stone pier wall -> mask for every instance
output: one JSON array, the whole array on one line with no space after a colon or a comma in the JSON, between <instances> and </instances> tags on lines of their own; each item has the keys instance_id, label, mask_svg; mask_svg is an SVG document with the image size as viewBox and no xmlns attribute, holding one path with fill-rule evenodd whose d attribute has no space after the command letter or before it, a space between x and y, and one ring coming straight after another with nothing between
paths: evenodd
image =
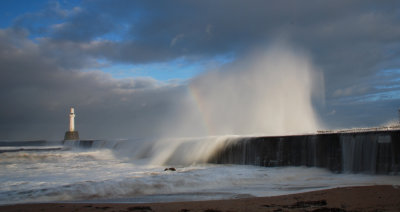
<instances>
[{"instance_id":1,"label":"stone pier wall","mask_svg":"<svg viewBox=\"0 0 400 212\"><path fill-rule=\"evenodd\" d=\"M379 174L395 174L400 173L400 130L394 130L392 131L357 132L351 133L339 133L304 135L286 136L256 137L244 138L234 143L229 144L215 153L209 160L210 163L231 164L241 164L265 166L306 166L327 168L335 172L347 172Z\"/></svg>"}]
</instances>

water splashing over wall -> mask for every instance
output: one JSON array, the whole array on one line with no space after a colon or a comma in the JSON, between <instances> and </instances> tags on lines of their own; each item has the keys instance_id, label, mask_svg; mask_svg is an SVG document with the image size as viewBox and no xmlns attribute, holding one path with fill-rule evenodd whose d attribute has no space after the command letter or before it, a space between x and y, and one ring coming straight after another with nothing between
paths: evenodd
<instances>
[{"instance_id":1,"label":"water splashing over wall","mask_svg":"<svg viewBox=\"0 0 400 212\"><path fill-rule=\"evenodd\" d=\"M228 134L251 135L270 135L315 132L321 125L313 109L313 99L323 97L323 77L315 69L311 61L304 52L295 50L285 45L276 45L271 47L266 51L257 51L218 70L210 71L192 81L189 86L189 98L184 109L179 110L179 119L174 126L174 130L169 130L168 134L180 133L187 135L202 133L208 135L224 135Z\"/></svg>"},{"instance_id":2,"label":"water splashing over wall","mask_svg":"<svg viewBox=\"0 0 400 212\"><path fill-rule=\"evenodd\" d=\"M167 124L163 126L160 133L158 127L153 130L161 135L154 140L136 141L122 145L124 149L130 149L130 152L123 150L129 155L137 159L148 158L147 163L156 164L188 164L206 162L209 156L228 142L232 140L230 135L270 135L315 132L321 126L314 111L313 104L313 98L323 97L323 77L315 69L308 55L281 43L270 46L267 50L255 51L217 70L211 70L197 77L189 82L187 95L173 110L169 111Z\"/></svg>"}]
</instances>

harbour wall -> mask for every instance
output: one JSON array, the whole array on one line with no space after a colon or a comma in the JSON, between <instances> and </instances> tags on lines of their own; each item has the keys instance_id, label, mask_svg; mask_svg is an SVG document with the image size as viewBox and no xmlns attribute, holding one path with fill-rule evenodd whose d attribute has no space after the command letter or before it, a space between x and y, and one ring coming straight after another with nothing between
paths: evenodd
<instances>
[{"instance_id":1,"label":"harbour wall","mask_svg":"<svg viewBox=\"0 0 400 212\"><path fill-rule=\"evenodd\" d=\"M208 162L220 164L240 164L272 167L281 166L305 166L326 168L334 172L342 173L343 172L379 174L400 174L400 130L387 130L385 131L355 132L347 133L329 133L305 135L281 136L253 137L243 138L236 142L232 142L217 151L213 156L209 158Z\"/></svg>"}]
</instances>

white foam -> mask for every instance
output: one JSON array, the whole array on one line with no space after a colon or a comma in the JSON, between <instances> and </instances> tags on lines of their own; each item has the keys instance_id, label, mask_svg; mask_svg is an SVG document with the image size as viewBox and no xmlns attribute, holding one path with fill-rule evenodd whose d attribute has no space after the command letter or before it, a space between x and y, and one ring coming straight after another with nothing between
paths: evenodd
<instances>
[{"instance_id":1,"label":"white foam","mask_svg":"<svg viewBox=\"0 0 400 212\"><path fill-rule=\"evenodd\" d=\"M400 176L379 176L355 174L334 174L324 169L299 167L271 168L234 165L213 165L201 164L185 166L178 166L176 172L164 172L164 166L152 164L144 164L140 165L132 163L125 157L118 158L110 149L98 149L97 150L81 151L30 152L24 155L20 152L0 154L0 204L52 201L71 201L105 199L120 199L129 198L129 201L163 201L162 195L170 195L168 201L189 200L195 200L199 194L209 194L201 197L205 199L226 198L235 198L239 196L266 196L286 194L325 188L354 185L363 185L386 184L400 185Z\"/></svg>"}]
</instances>

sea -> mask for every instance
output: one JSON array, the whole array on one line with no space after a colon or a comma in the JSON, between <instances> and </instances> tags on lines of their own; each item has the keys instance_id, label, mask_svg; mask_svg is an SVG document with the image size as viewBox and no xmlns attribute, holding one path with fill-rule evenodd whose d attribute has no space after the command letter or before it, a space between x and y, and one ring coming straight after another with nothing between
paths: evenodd
<instances>
[{"instance_id":1,"label":"sea","mask_svg":"<svg viewBox=\"0 0 400 212\"><path fill-rule=\"evenodd\" d=\"M136 139L73 141L0 141L0 205L25 203L62 202L77 202L94 203L98 202L131 203L165 202L203 200L228 199L280 195L347 186L384 185L400 186L400 175L377 175L346 173L334 173L326 169L311 167L265 167L245 165L221 164L207 164L207 158L228 142L236 142L241 137L229 136L214 137L167 139ZM176 170L164 170L172 167Z\"/></svg>"}]
</instances>

